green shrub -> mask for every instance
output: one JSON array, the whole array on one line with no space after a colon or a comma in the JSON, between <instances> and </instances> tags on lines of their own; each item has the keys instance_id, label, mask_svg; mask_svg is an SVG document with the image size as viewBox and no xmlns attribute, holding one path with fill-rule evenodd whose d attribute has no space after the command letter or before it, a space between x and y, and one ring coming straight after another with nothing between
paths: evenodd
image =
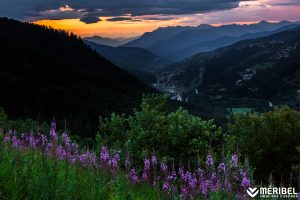
<instances>
[{"instance_id":1,"label":"green shrub","mask_svg":"<svg viewBox=\"0 0 300 200\"><path fill-rule=\"evenodd\" d=\"M212 120L207 121L195 116L191 115L185 110L181 108L171 113L166 112L166 105L167 97L158 95L154 95L143 98L140 111L135 110L133 115L128 117L121 115L112 114L110 118L104 119L100 118L98 140L103 140L105 144L120 151L127 152L137 160L141 160L145 156L150 156L155 151L156 156L169 160L181 161L185 163L196 164L198 161L198 157L205 158L209 150L213 151L219 148L223 140L222 131Z\"/></svg>"},{"instance_id":2,"label":"green shrub","mask_svg":"<svg viewBox=\"0 0 300 200\"><path fill-rule=\"evenodd\" d=\"M290 180L293 166L300 163L300 156L297 148L300 144L300 113L287 107L281 107L267 113L259 114L239 115L235 117L233 122L229 126L229 133L234 135L236 137L238 144L238 148L243 155L248 157L252 166L256 168L255 173L255 177L259 183L262 179L265 183L269 182L269 176L272 176L273 180L278 184L282 182L286 184L290 183Z\"/></svg>"}]
</instances>

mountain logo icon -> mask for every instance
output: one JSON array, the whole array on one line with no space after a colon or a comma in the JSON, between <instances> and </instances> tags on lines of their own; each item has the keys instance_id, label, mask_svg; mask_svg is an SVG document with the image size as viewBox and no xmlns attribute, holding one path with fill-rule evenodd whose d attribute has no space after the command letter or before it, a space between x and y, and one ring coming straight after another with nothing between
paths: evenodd
<instances>
[{"instance_id":1,"label":"mountain logo icon","mask_svg":"<svg viewBox=\"0 0 300 200\"><path fill-rule=\"evenodd\" d=\"M247 190L247 194L251 197L253 198L258 194L259 190L256 188L248 188Z\"/></svg>"}]
</instances>

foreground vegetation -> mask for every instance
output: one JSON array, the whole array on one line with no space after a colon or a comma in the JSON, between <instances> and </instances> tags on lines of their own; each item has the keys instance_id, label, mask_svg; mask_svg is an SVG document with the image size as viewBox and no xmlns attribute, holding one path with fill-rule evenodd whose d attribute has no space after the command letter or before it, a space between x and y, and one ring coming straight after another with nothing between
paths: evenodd
<instances>
[{"instance_id":1,"label":"foreground vegetation","mask_svg":"<svg viewBox=\"0 0 300 200\"><path fill-rule=\"evenodd\" d=\"M32 120L18 121L8 120L4 112L0 110L0 131L2 139L0 151L0 199L194 199L242 199L246 198L245 188L252 186L273 184L277 186L281 185L297 187L299 182L300 162L300 113L287 107L278 108L266 113L241 114L229 116L228 121L228 126L221 128L212 120L208 121L192 115L180 108L173 112L167 112L165 106L167 98L155 95L143 99L141 109L137 110L130 116L112 114L111 118L99 118L99 132L95 140L80 139L74 136L70 138L66 130L57 132L55 122L50 125L37 123Z\"/></svg>"},{"instance_id":2,"label":"foreground vegetation","mask_svg":"<svg viewBox=\"0 0 300 200\"><path fill-rule=\"evenodd\" d=\"M123 199L195 199L193 198L244 199L246 196L245 191L251 184L249 169L247 165L241 165L238 161L238 156L235 154L230 158L216 165L213 158L210 154L207 156L204 168L198 166L197 170L192 171L181 166L177 169L164 162L159 162L154 154L151 158L145 158L143 168L140 172L133 165L129 156L125 158L124 165L121 164L120 156L117 152L112 154L106 147L102 146L100 152L96 152L92 150L79 150L77 143L72 143L68 135L64 132L59 138L56 132L56 124L52 123L49 137L43 134L37 133L24 134L19 135L15 133L9 132L3 136L0 153L1 158L0 165L0 186L2 199Z\"/></svg>"}]
</instances>

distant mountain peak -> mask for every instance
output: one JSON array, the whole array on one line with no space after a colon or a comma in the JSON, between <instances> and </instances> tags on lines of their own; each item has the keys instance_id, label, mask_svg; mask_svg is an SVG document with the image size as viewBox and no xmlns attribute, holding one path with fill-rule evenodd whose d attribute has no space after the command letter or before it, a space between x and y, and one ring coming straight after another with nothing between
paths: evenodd
<instances>
[{"instance_id":1,"label":"distant mountain peak","mask_svg":"<svg viewBox=\"0 0 300 200\"><path fill-rule=\"evenodd\" d=\"M210 28L215 27L209 24L201 24L196 27L198 28L203 28L201 29Z\"/></svg>"},{"instance_id":2,"label":"distant mountain peak","mask_svg":"<svg viewBox=\"0 0 300 200\"><path fill-rule=\"evenodd\" d=\"M270 22L263 20L258 23L259 24L264 24L262 25L266 24L270 24Z\"/></svg>"}]
</instances>

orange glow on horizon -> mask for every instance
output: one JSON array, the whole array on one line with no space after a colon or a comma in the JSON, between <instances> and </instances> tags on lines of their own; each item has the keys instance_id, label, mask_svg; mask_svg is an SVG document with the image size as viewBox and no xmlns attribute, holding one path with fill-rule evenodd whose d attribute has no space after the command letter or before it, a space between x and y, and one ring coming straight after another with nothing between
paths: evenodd
<instances>
[{"instance_id":1,"label":"orange glow on horizon","mask_svg":"<svg viewBox=\"0 0 300 200\"><path fill-rule=\"evenodd\" d=\"M72 32L82 37L97 35L101 35L101 36L114 38L121 37L133 37L138 36L146 32L153 31L159 27L170 26L178 25L179 20L155 21L126 21L114 22L106 21L105 18L100 18L103 20L99 22L91 24L86 24L82 22L78 19L73 19L51 20L40 20L33 23L41 25L49 26L56 29L62 29L67 31Z\"/></svg>"}]
</instances>

